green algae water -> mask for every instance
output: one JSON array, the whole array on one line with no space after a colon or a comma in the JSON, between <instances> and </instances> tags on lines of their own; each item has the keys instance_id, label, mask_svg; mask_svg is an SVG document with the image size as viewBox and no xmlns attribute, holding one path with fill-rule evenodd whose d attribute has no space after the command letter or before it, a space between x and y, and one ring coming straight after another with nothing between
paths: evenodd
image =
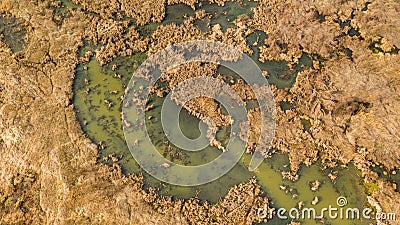
<instances>
[{"instance_id":1,"label":"green algae water","mask_svg":"<svg viewBox=\"0 0 400 225\"><path fill-rule=\"evenodd\" d=\"M281 172L289 171L289 161L287 155L276 153L270 158L265 160L255 172L249 172L247 166L250 161L251 156L245 154L236 166L222 177L217 180L207 184L194 187L184 187L166 184L155 179L142 171L131 155L126 145L125 139L122 128L121 111L122 98L126 87L135 69L146 60L146 53L139 53L129 57L119 57L103 67L93 58L87 63L83 63L78 65L74 82L74 104L78 120L81 124L83 130L92 141L98 145L99 151L99 162L112 165L106 156L113 155L119 159L118 163L126 174L137 173L142 173L145 178L145 187L155 187L161 195L166 195L185 199L197 196L201 200L215 203L222 198L232 186L249 180L254 177L272 201L272 207L277 208L282 207L286 209L297 207L299 202L303 202L305 207L314 207L317 212L330 205L337 208L336 199L340 196L347 196L348 203L347 207L356 207L361 209L367 206L365 190L364 186L354 167L339 167L329 171L321 170L318 163L309 167L303 166L299 173L299 179L296 183L282 178ZM188 153L179 149L168 143L161 126L161 107L163 99L153 95L147 105L152 107L146 113L146 126L153 143L159 152L172 161L187 165L198 165L212 160L218 156L221 151L214 147L208 147L201 151ZM289 70L285 62L268 62L262 63L258 61L258 48L267 36L262 32L255 32L247 38L249 43L258 43L251 45L254 52L252 58L257 62L261 69L269 72L269 82L280 88L289 87L293 84L296 75L302 68L312 65L312 59L305 54L293 71ZM202 30L207 28L206 24L214 24L219 23L225 29L234 24L230 23L239 15L249 13L249 5L254 6L254 1L244 6L234 2L230 2L223 7L207 4L202 8L213 15L212 19L198 23ZM198 138L200 131L196 125L200 121L182 109L180 116L180 126L184 134L190 138ZM183 21L183 17L193 15L193 10L185 5L180 4L167 7L167 17L161 24L166 24L172 22L179 23ZM371 221L359 220L332 220L326 219L325 223L336 224L370 224ZM228 142L229 128L217 132L217 139L223 143ZM310 184L317 180L321 183L321 187L315 192L310 189ZM275 218L267 224L288 224L291 220L282 220ZM150 24L141 28L151 33L160 24ZM338 176L334 184L328 177L328 173L337 173ZM319 224L321 221L309 220L299 220L305 224ZM230 72L220 67L217 71L225 76ZM97 46L86 45L81 51L92 50ZM315 206L311 204L314 197L319 197L319 202ZM278 103L289 109L291 107L283 103Z\"/></svg>"},{"instance_id":2,"label":"green algae water","mask_svg":"<svg viewBox=\"0 0 400 225\"><path fill-rule=\"evenodd\" d=\"M212 202L216 202L226 194L231 187L254 177L274 203L274 207L294 208L301 200L307 207L311 207L311 202L315 196L321 200L315 207L317 211L322 207L326 207L330 204L335 206L338 196L346 196L352 207L363 207L367 205L364 187L354 168L338 168L338 177L334 185L327 176L327 171L320 170L318 163L310 167L303 167L300 171L300 178L296 183L282 179L281 172L289 170L289 161L286 155L275 154L272 158L266 160L254 173L250 173L247 168L250 159L250 155L244 155L242 159L231 171L216 181L196 187L183 187L165 184L144 173L145 181L145 187L154 187L158 189L160 194L183 198L195 197ZM118 58L108 65L103 67L94 59L86 64L78 65L74 88L75 95L74 100L78 118L84 131L94 142L105 146L100 151L100 161L109 165L110 161L104 161L103 157L113 154L120 159L117 163L122 166L124 172L128 174L142 172L130 153L125 142L120 116L121 108L121 97L130 78L129 73L145 59L144 55L139 54L132 57ZM208 147L202 151L189 153L176 148L167 142L161 126L161 112L162 98L153 96L148 104L154 106L146 113L146 125L153 143L167 159L187 165L198 165L212 160L218 156L220 151L214 147ZM180 126L184 134L190 138L197 138L200 130L193 124L198 124L199 120L182 109L180 117ZM322 184L318 192L310 191L310 183L318 179ZM217 138L224 143L224 137L229 135L229 130L223 130L217 133ZM115 72L110 69L114 64L119 66ZM345 220L335 224L353 224ZM304 224L317 224L311 220ZM362 224L359 220L355 224ZM278 224L283 221L274 221Z\"/></svg>"}]
</instances>

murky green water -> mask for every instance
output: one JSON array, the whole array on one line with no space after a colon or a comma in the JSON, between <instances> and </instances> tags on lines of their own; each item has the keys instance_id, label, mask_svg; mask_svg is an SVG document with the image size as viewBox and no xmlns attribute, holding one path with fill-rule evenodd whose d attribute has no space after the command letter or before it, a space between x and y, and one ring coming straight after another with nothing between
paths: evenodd
<instances>
[{"instance_id":1,"label":"murky green water","mask_svg":"<svg viewBox=\"0 0 400 225\"><path fill-rule=\"evenodd\" d=\"M310 167L303 167L300 171L300 178L296 183L282 179L281 172L290 170L288 156L277 153L272 158L265 160L255 173L250 173L247 169L250 159L250 155L244 155L240 162L228 173L216 181L196 187L182 187L164 184L145 174L145 186L157 187L160 194L183 198L188 198L196 196L203 200L215 202L222 198L233 185L245 182L254 176L273 202L273 207L282 207L289 209L297 206L298 202L303 201L306 207L312 207L311 202L314 197L318 197L320 201L315 207L317 212L323 207L336 206L336 199L340 196L346 196L349 203L348 207L356 207L361 208L367 205L364 185L353 167L345 168L340 167L335 171L321 171L318 163ZM142 172L126 146L120 117L121 107L121 98L133 72L146 58L144 52L130 57L120 57L102 68L94 58L88 63L78 65L74 85L74 105L76 109L78 119L84 131L93 142L99 144L100 152L99 161L111 165L111 161L104 161L103 157L113 154L120 159L118 163L126 174ZM212 147L207 148L202 151L190 153L183 151L168 143L162 131L160 114L162 99L154 96L148 104L155 106L146 114L146 125L153 143L165 157L180 164L195 165L210 161L219 155L220 150ZM261 69L270 72L269 82L281 88L291 86L298 71L312 64L312 59L305 54L293 71L289 69L285 62L258 62ZM249 12L250 7L242 6L237 3L230 3L223 7L212 5L203 5L203 9L213 14L214 20L199 23L206 30L206 24L220 23L224 28L232 26L231 22L238 15ZM180 23L185 15L191 15L195 12L190 8L180 4L167 8L167 17L161 24L172 22ZM192 124L198 124L199 120L182 110L180 117L180 125L185 135L194 138L199 135L198 127ZM256 32L248 37L249 43L258 42L252 47L255 52L252 57L257 61L258 55L258 46L262 44L263 39L267 37L263 32ZM331 224L369 224L369 221L349 220L339 220L331 221ZM310 191L310 182L318 180L322 183L318 192ZM158 24L150 24L141 28L143 33L151 34ZM227 128L217 134L218 139L225 143L229 132ZM330 172L338 172L338 177L334 185L326 175ZM289 221L274 219L267 224L285 224ZM290 109L291 105L287 103L278 103L285 108ZM312 220L306 220L304 224L318 224ZM228 71L220 67L219 72L227 75ZM97 47L87 45L82 51ZM118 69L113 72L112 65L117 65Z\"/></svg>"},{"instance_id":2,"label":"murky green water","mask_svg":"<svg viewBox=\"0 0 400 225\"><path fill-rule=\"evenodd\" d=\"M25 38L26 32L24 25L14 17L1 14L0 15L0 34L4 35L3 36L3 39L8 46L10 47L13 52L18 52L24 49L25 45L24 36Z\"/></svg>"},{"instance_id":3,"label":"murky green water","mask_svg":"<svg viewBox=\"0 0 400 225\"><path fill-rule=\"evenodd\" d=\"M269 159L259 167L257 172L251 174L247 169L250 156L244 156L240 163L227 174L218 180L198 187L182 187L166 185L145 174L146 180L146 186L158 187L160 194L170 195L181 198L186 198L197 196L201 199L213 202L217 201L226 194L229 188L236 184L246 181L254 176L262 187L273 200L276 206L288 208L295 207L299 201L304 201L306 206L310 206L311 201L315 195L320 198L320 202L317 206L322 207L330 204L334 205L338 196L346 196L352 205L360 207L366 204L363 186L359 178L353 168L347 169L339 169L339 176L335 185L329 180L324 171L320 171L318 165L302 168L299 181L294 183L282 179L281 171L287 171L289 162L286 155L275 154L273 158ZM119 58L109 65L101 68L96 60L92 60L86 65L78 65L74 89L75 95L74 101L77 111L78 118L82 125L83 129L95 143L102 141L106 148L100 151L100 162L103 157L113 153L118 157L124 156L118 163L123 167L125 173L136 173L141 171L126 147L120 118L121 102L120 98L129 79L128 72L135 68L144 58L142 54L129 58ZM165 144L165 137L162 131L160 121L161 98L154 98L149 104L156 105L145 117L152 116L151 120L147 120L147 127L153 139L153 142L166 157L177 162L189 165L200 164L217 157L220 151L214 148L210 147L202 151L189 154L173 147L168 151L163 151L169 146ZM197 127L193 128L193 124L198 124L197 118L191 116L185 111L181 111L181 127L186 136L194 138L199 134ZM319 180L323 183L318 192L311 192L309 182ZM115 63L119 65L119 69L114 72L109 68ZM286 193L279 188L285 186L293 191ZM293 194L297 194L299 198L293 199ZM113 76L120 73L121 78ZM87 70L82 69L87 65ZM339 224L345 224L342 220ZM88 84L84 83L86 78ZM88 90L88 94L84 93Z\"/></svg>"}]
</instances>

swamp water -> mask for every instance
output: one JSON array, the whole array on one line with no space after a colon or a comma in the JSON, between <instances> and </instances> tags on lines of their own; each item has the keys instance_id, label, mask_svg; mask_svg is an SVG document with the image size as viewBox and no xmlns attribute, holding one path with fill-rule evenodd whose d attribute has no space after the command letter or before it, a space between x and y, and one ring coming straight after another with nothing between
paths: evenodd
<instances>
[{"instance_id":1,"label":"swamp water","mask_svg":"<svg viewBox=\"0 0 400 225\"><path fill-rule=\"evenodd\" d=\"M306 207L314 207L318 215L322 207L337 207L336 200L339 196L346 196L349 203L346 207L356 207L361 209L367 206L365 191L362 181L353 167L338 167L333 171L321 171L318 164L308 167L301 167L299 180L295 182L282 179L281 172L289 170L289 161L287 155L275 153L272 158L265 160L255 172L249 172L247 166L250 160L250 155L244 155L237 165L225 175L217 180L204 185L193 187L181 187L162 183L143 172L132 157L126 145L120 117L121 109L121 98L134 70L146 59L146 53L140 53L129 57L119 57L103 67L93 58L89 63L77 65L74 86L74 104L78 120L82 125L83 130L93 142L99 144L100 150L99 161L106 164L110 164L109 160L104 162L103 157L113 154L120 159L118 163L123 169L124 173L138 173L142 172L145 178L145 187L153 187L158 189L159 194L182 198L197 197L202 200L216 202L226 194L231 187L255 177L260 185L272 201L274 208L282 207L288 210L297 206L298 202L303 201ZM153 143L165 157L181 164L192 165L198 165L213 160L221 151L213 147L208 147L202 151L189 153L168 144L160 123L161 119L160 112L163 99L153 96L148 105L154 104L154 108L148 111L146 125ZM290 71L284 62L258 62L258 52L256 47L260 45L266 36L263 32L256 32L248 37L249 44L257 41L257 45L253 46L255 53L252 57L259 65L261 69L269 72L269 82L280 88L291 86L295 79L295 75L304 67L311 66L312 60L307 55L303 56L299 64L294 71ZM237 3L229 3L223 7L203 5L203 9L213 14L217 21L210 20L210 24L219 23L225 27L232 26L230 22L238 15L249 12L249 7L245 8ZM190 115L184 109L180 114L180 125L184 134L191 138L199 137L198 119ZM161 24L172 22L179 23L184 15L190 15L194 11L183 5L175 5L167 7L167 17ZM332 224L369 224L370 221L350 220L337 220L326 220ZM224 143L229 135L229 129L218 131L217 138ZM322 183L318 192L310 191L310 182L318 180ZM330 172L339 173L335 185L331 182L327 175ZM286 224L291 221L286 221L275 218L267 224ZM141 28L151 33L157 25L153 24ZM311 201L316 196L321 200L316 206L311 206ZM303 220L304 224L319 224L313 220ZM96 47L86 45L81 51L92 50ZM224 75L230 72L220 67L218 72ZM118 65L116 72L111 69L113 65Z\"/></svg>"},{"instance_id":2,"label":"swamp water","mask_svg":"<svg viewBox=\"0 0 400 225\"><path fill-rule=\"evenodd\" d=\"M339 175L334 185L327 176L328 171L320 171L318 164L308 167L303 167L300 172L300 179L296 182L292 182L282 179L281 172L288 171L289 160L286 155L276 154L271 158L266 160L253 174L246 169L250 159L250 155L244 155L241 161L228 173L216 181L196 187L183 187L164 184L145 174L146 186L158 188L161 195L168 195L180 198L188 198L196 196L203 200L215 202L225 195L232 186L246 181L255 176L259 183L274 203L273 207L283 207L289 209L297 206L298 202L303 201L306 207L311 207L311 201L316 196L320 198L320 203L315 207L318 213L321 207L326 207L330 204L336 207L336 199L340 196L346 196L351 207L362 207L366 205L366 199L362 182L353 167L337 169ZM100 151L100 161L107 163L101 159L105 156L114 153L116 157L124 156L119 162L125 173L137 173L141 171L126 146L120 118L121 103L120 98L124 92L124 88L129 81L130 77L128 71L138 66L140 61L144 60L144 55L139 54L129 58L119 58L108 66L101 67L96 60L92 60L86 65L78 65L74 88L75 95L74 102L78 118L85 133L96 143L102 142L106 147ZM189 165L196 165L212 160L218 156L221 150L211 147L189 154L165 143L166 138L163 133L160 121L160 115L162 99L155 97L148 103L156 106L145 115L153 117L145 123L153 140L153 144L170 160ZM184 134L191 138L196 138L199 134L198 127L192 125L198 124L199 120L183 110L180 115L180 125ZM320 190L316 192L311 192L309 183L318 180L322 183ZM217 139L222 140L229 131L223 130L217 133ZM110 68L114 63L119 65L119 69L114 72ZM346 221L331 224L353 224ZM274 220L276 224L285 224L279 220ZM293 194L298 194L298 199L293 199ZM114 74L121 74L121 78L114 77ZM282 190L281 186L285 186L288 191ZM313 220L306 224L315 224ZM354 221L354 224L360 224L360 221ZM90 84L84 83L86 78ZM88 94L84 93L89 89ZM82 69L86 66L87 70Z\"/></svg>"}]
</instances>

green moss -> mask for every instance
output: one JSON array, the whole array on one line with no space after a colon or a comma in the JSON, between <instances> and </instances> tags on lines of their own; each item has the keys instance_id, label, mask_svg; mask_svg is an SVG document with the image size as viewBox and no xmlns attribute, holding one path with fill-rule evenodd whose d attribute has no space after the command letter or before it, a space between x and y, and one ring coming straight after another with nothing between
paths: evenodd
<instances>
[{"instance_id":1,"label":"green moss","mask_svg":"<svg viewBox=\"0 0 400 225\"><path fill-rule=\"evenodd\" d=\"M367 190L367 194L370 195L372 195L374 191L376 191L380 190L380 189L377 183L364 183L365 186Z\"/></svg>"},{"instance_id":2,"label":"green moss","mask_svg":"<svg viewBox=\"0 0 400 225\"><path fill-rule=\"evenodd\" d=\"M303 130L305 131L309 131L309 129L310 129L312 125L310 120L306 119L301 119L301 123L303 126Z\"/></svg>"}]
</instances>

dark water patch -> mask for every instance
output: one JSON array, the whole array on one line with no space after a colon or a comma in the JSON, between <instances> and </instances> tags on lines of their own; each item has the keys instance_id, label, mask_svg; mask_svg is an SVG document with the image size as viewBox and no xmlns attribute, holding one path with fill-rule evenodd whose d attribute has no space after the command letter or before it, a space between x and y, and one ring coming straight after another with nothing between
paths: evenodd
<instances>
[{"instance_id":1,"label":"dark water patch","mask_svg":"<svg viewBox=\"0 0 400 225\"><path fill-rule=\"evenodd\" d=\"M307 59L308 62L308 60L306 54L304 53L302 57L299 61L299 64L296 65L294 69L289 68L288 63L284 61L274 62L270 61L264 62L262 66L263 70L267 71L269 76L268 79L269 83L272 84L281 89L285 88L289 88L292 87L296 80L297 74L303 70L304 68L308 68L310 66L303 67L303 59Z\"/></svg>"},{"instance_id":2,"label":"dark water patch","mask_svg":"<svg viewBox=\"0 0 400 225\"><path fill-rule=\"evenodd\" d=\"M356 36L360 36L360 32L356 29L352 27L348 32L348 33L351 37Z\"/></svg>"},{"instance_id":3,"label":"dark water patch","mask_svg":"<svg viewBox=\"0 0 400 225\"><path fill-rule=\"evenodd\" d=\"M310 120L308 119L301 118L303 119L300 120L303 127L303 131L309 131L309 129L310 129L312 125Z\"/></svg>"},{"instance_id":4,"label":"dark water patch","mask_svg":"<svg viewBox=\"0 0 400 225\"><path fill-rule=\"evenodd\" d=\"M347 20L343 21L339 19L333 20L339 25L342 30L348 30L345 32L346 31L342 31L342 33L335 38L337 39L347 36L345 35L349 35L351 37L357 36L360 40L363 40L363 37L361 37L361 34L358 29L352 26L351 24L351 20ZM354 16L352 12L352 17Z\"/></svg>"},{"instance_id":5,"label":"dark water patch","mask_svg":"<svg viewBox=\"0 0 400 225\"><path fill-rule=\"evenodd\" d=\"M279 102L279 105L283 111L285 111L290 110L294 108L294 105L291 103L286 101L283 101Z\"/></svg>"},{"instance_id":6,"label":"dark water patch","mask_svg":"<svg viewBox=\"0 0 400 225\"><path fill-rule=\"evenodd\" d=\"M370 1L366 2L364 6L361 10L362 11L367 11L368 10L368 6L373 2L368 2Z\"/></svg>"},{"instance_id":7,"label":"dark water patch","mask_svg":"<svg viewBox=\"0 0 400 225\"><path fill-rule=\"evenodd\" d=\"M293 68L289 68L287 61L269 61L261 62L259 61L260 51L259 47L264 46L265 39L269 37L265 32L261 31L255 31L247 37L247 43L253 51L251 57L257 64L261 70L268 72L268 79L269 83L274 85L279 88L290 88L294 83L296 79L297 74L307 68L311 67L313 63L313 56L303 53L297 64Z\"/></svg>"},{"instance_id":8,"label":"dark water patch","mask_svg":"<svg viewBox=\"0 0 400 225\"><path fill-rule=\"evenodd\" d=\"M162 24L168 24L173 23L178 24L182 24L184 20L189 18L190 17L195 17L195 13L193 9L185 4L180 3L180 4L171 5L166 7L166 15L163 21L162 20Z\"/></svg>"},{"instance_id":9,"label":"dark water patch","mask_svg":"<svg viewBox=\"0 0 400 225\"><path fill-rule=\"evenodd\" d=\"M240 15L245 14L251 16L251 8L256 6L257 2L246 0L242 2L227 2L224 6L220 6L214 3L202 2L196 5L196 10L204 10L206 13L206 17L203 19L194 21L194 25L198 28L204 33L210 32L210 28L214 25L219 24L224 32L229 27L235 27L233 21ZM159 23L151 23L141 27L137 28L143 32L143 33L148 35L152 33L160 25L164 25L173 23L176 24L181 24L190 17L195 18L195 12L192 8L185 4L184 3L177 4L166 6L166 13L165 17L163 21Z\"/></svg>"},{"instance_id":10,"label":"dark water patch","mask_svg":"<svg viewBox=\"0 0 400 225\"><path fill-rule=\"evenodd\" d=\"M22 51L25 47L25 43L24 39L26 34L26 30L22 23L17 19L14 17L6 15L0 14L0 33L1 35L2 33L4 42L9 46L14 53L17 52Z\"/></svg>"},{"instance_id":11,"label":"dark water patch","mask_svg":"<svg viewBox=\"0 0 400 225\"><path fill-rule=\"evenodd\" d=\"M385 170L381 165L372 164L370 167L371 170L377 173L379 177L391 183L395 189L396 192L400 192L400 171L395 169L396 170L389 171ZM372 187L370 184L370 187L374 188L372 184ZM375 187L379 189L378 186L379 185L375 185L378 187Z\"/></svg>"},{"instance_id":12,"label":"dark water patch","mask_svg":"<svg viewBox=\"0 0 400 225\"><path fill-rule=\"evenodd\" d=\"M258 5L256 1L243 0L242 2L226 2L224 6L219 6L216 4L206 2L202 2L201 9L205 10L207 14L211 16L211 19L207 18L205 19L210 26L214 25L219 24L224 32L225 32L227 28L231 27L235 27L234 23L233 23L236 18L240 15L245 15L252 16L251 9L252 8Z\"/></svg>"},{"instance_id":13,"label":"dark water patch","mask_svg":"<svg viewBox=\"0 0 400 225\"><path fill-rule=\"evenodd\" d=\"M391 46L393 47L389 50L391 51L385 51L380 47L382 44L382 39L380 39L380 40L372 42L368 47L374 54L382 53L397 54L399 53L399 48L395 47L397 46Z\"/></svg>"},{"instance_id":14,"label":"dark water patch","mask_svg":"<svg viewBox=\"0 0 400 225\"><path fill-rule=\"evenodd\" d=\"M161 25L174 24L180 25L181 24L187 19L190 17L195 17L195 11L190 7L185 4L180 3L178 4L177 4L166 6L165 18L161 22L157 23L149 23L143 26L138 26L137 28L141 35L150 37L155 30Z\"/></svg>"}]
</instances>

